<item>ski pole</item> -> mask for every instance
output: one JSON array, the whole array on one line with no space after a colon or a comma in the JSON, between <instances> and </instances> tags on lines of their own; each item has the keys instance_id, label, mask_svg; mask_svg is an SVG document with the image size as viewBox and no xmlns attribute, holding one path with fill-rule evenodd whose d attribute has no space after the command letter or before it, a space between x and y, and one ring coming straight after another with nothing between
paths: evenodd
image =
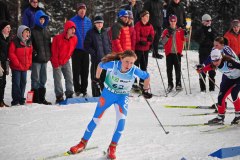
<instances>
[{"instance_id":1,"label":"ski pole","mask_svg":"<svg viewBox=\"0 0 240 160\"><path fill-rule=\"evenodd\" d=\"M209 94L213 102L216 109L217 109L216 103L215 102L213 98L211 93L209 91ZM205 85L206 87L206 82L203 77L201 73L199 73L199 74Z\"/></svg>"},{"instance_id":2,"label":"ski pole","mask_svg":"<svg viewBox=\"0 0 240 160\"><path fill-rule=\"evenodd\" d=\"M146 98L144 98L152 112L156 118L162 128L165 133L165 134L169 134L169 131L166 131L159 119L155 112Z\"/></svg>"},{"instance_id":3,"label":"ski pole","mask_svg":"<svg viewBox=\"0 0 240 160\"><path fill-rule=\"evenodd\" d=\"M209 75L206 74L206 75L213 84L214 82L215 87L216 86L219 90L220 88ZM227 98L233 105L233 101L228 97Z\"/></svg>"},{"instance_id":4,"label":"ski pole","mask_svg":"<svg viewBox=\"0 0 240 160\"><path fill-rule=\"evenodd\" d=\"M184 87L186 94L187 96L187 90L184 79L181 68L181 65L178 57L176 45L177 44L173 43L174 48L177 60L178 66L180 69L180 74L181 76L183 81Z\"/></svg>"},{"instance_id":5,"label":"ski pole","mask_svg":"<svg viewBox=\"0 0 240 160\"><path fill-rule=\"evenodd\" d=\"M191 89L190 80L189 67L188 60L188 56L187 52L186 43L184 43L184 46L186 54L187 70L188 74L189 86L189 90L191 95Z\"/></svg>"}]
</instances>

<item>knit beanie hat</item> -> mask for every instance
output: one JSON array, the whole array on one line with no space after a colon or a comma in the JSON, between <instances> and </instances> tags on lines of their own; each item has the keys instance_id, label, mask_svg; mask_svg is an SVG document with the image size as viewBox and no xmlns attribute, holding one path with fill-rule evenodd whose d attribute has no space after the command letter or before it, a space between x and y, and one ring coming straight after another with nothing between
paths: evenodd
<instances>
[{"instance_id":1,"label":"knit beanie hat","mask_svg":"<svg viewBox=\"0 0 240 160\"><path fill-rule=\"evenodd\" d=\"M79 11L81 9L86 9L86 5L83 3L77 3L76 7L76 11Z\"/></svg>"},{"instance_id":2,"label":"knit beanie hat","mask_svg":"<svg viewBox=\"0 0 240 160\"><path fill-rule=\"evenodd\" d=\"M7 21L1 21L0 24L0 31L1 31L8 25L9 25L11 24Z\"/></svg>"},{"instance_id":3,"label":"knit beanie hat","mask_svg":"<svg viewBox=\"0 0 240 160\"><path fill-rule=\"evenodd\" d=\"M102 16L96 16L94 19L94 24L97 23L104 23L104 20Z\"/></svg>"},{"instance_id":4,"label":"knit beanie hat","mask_svg":"<svg viewBox=\"0 0 240 160\"><path fill-rule=\"evenodd\" d=\"M146 15L150 13L146 10L142 10L140 13L140 17L144 17Z\"/></svg>"},{"instance_id":5,"label":"knit beanie hat","mask_svg":"<svg viewBox=\"0 0 240 160\"><path fill-rule=\"evenodd\" d=\"M127 11L123 9L118 12L118 16L119 18L124 16L128 17L129 16Z\"/></svg>"},{"instance_id":6,"label":"knit beanie hat","mask_svg":"<svg viewBox=\"0 0 240 160\"><path fill-rule=\"evenodd\" d=\"M211 16L208 14L204 14L202 17L202 21L205 21L212 20Z\"/></svg>"},{"instance_id":7,"label":"knit beanie hat","mask_svg":"<svg viewBox=\"0 0 240 160\"><path fill-rule=\"evenodd\" d=\"M128 10L127 10L129 17L129 19L134 19L133 16L133 15L132 11Z\"/></svg>"},{"instance_id":8,"label":"knit beanie hat","mask_svg":"<svg viewBox=\"0 0 240 160\"><path fill-rule=\"evenodd\" d=\"M172 22L173 21L177 22L177 16L175 15L170 15L169 17L169 21Z\"/></svg>"},{"instance_id":9,"label":"knit beanie hat","mask_svg":"<svg viewBox=\"0 0 240 160\"><path fill-rule=\"evenodd\" d=\"M231 24L232 28L237 26L240 27L240 21L236 19L232 21Z\"/></svg>"}]
</instances>

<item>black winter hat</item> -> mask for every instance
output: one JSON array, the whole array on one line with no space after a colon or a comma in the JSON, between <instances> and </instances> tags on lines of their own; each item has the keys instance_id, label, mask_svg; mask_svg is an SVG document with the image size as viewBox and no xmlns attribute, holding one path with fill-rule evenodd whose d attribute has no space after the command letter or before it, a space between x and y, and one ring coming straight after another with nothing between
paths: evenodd
<instances>
[{"instance_id":1,"label":"black winter hat","mask_svg":"<svg viewBox=\"0 0 240 160\"><path fill-rule=\"evenodd\" d=\"M1 31L8 25L9 25L11 24L7 21L1 21L0 24L0 31Z\"/></svg>"},{"instance_id":2,"label":"black winter hat","mask_svg":"<svg viewBox=\"0 0 240 160\"><path fill-rule=\"evenodd\" d=\"M104 20L102 16L96 16L94 19L94 24L97 23L104 23Z\"/></svg>"}]
</instances>

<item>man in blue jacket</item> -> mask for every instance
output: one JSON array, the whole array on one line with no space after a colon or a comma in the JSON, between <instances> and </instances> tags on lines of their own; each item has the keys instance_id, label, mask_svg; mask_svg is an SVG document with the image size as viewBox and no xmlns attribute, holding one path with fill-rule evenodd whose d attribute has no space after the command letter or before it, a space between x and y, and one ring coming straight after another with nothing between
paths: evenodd
<instances>
[{"instance_id":1,"label":"man in blue jacket","mask_svg":"<svg viewBox=\"0 0 240 160\"><path fill-rule=\"evenodd\" d=\"M83 3L78 3L77 6L77 15L76 15L70 19L75 23L76 27L76 35L78 39L77 47L76 48L72 56L72 66L73 78L74 90L77 97L81 94L85 97L87 93L88 82L89 68L89 53L86 52L84 46L84 40L86 36L86 34L92 27L92 23L90 19L85 15L87 9L85 4Z\"/></svg>"}]
</instances>

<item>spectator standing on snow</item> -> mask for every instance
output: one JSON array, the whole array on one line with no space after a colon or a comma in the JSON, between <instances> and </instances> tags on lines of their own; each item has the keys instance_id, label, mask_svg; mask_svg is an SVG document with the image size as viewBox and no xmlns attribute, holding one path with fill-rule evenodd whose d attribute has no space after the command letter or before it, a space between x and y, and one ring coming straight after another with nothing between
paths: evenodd
<instances>
[{"instance_id":1,"label":"spectator standing on snow","mask_svg":"<svg viewBox=\"0 0 240 160\"><path fill-rule=\"evenodd\" d=\"M33 52L32 44L30 38L31 35L30 28L24 25L20 25L22 26L19 26L17 32L17 36L10 42L9 53L10 66L12 71L12 100L11 105L14 106L20 104L20 105L24 105L25 104L25 100L24 96L26 87L27 79L27 69L28 71L32 64L32 50Z\"/></svg>"},{"instance_id":2,"label":"spectator standing on snow","mask_svg":"<svg viewBox=\"0 0 240 160\"><path fill-rule=\"evenodd\" d=\"M185 31L180 27L179 29L177 25L176 25L178 20L175 14L168 17L170 18L169 19L170 27L169 27L163 31L161 38L161 42L163 43L166 57L167 72L168 82L168 86L167 91L170 92L171 92L174 86L173 81L173 74L172 76L173 66L174 66L176 78L176 90L182 90L181 79L181 61L183 46L185 39Z\"/></svg>"},{"instance_id":3,"label":"spectator standing on snow","mask_svg":"<svg viewBox=\"0 0 240 160\"><path fill-rule=\"evenodd\" d=\"M78 42L75 50L72 56L72 67L73 79L74 89L76 96L79 96L81 93L84 98L87 94L88 81L89 69L89 53L87 53L84 47L84 40L88 31L92 28L92 23L90 19L86 16L86 13L87 9L85 4L83 3L79 3L78 2L76 12L77 10L77 15L70 19L75 23L76 27L76 35L78 39Z\"/></svg>"},{"instance_id":4,"label":"spectator standing on snow","mask_svg":"<svg viewBox=\"0 0 240 160\"><path fill-rule=\"evenodd\" d=\"M120 10L118 13L118 18L116 23L114 23L109 32L110 32L110 37L112 44L112 51L117 54L120 53L124 52L126 50L132 49L131 38L130 32L128 24L128 20L129 16L127 11L125 10Z\"/></svg>"},{"instance_id":5,"label":"spectator standing on snow","mask_svg":"<svg viewBox=\"0 0 240 160\"><path fill-rule=\"evenodd\" d=\"M35 14L38 10L42 10L41 9L38 5L38 0L29 0L29 7L28 7L23 11L22 24L26 26L27 26L32 29L34 27L35 23L34 16L35 18Z\"/></svg>"},{"instance_id":6,"label":"spectator standing on snow","mask_svg":"<svg viewBox=\"0 0 240 160\"><path fill-rule=\"evenodd\" d=\"M148 54L152 43L154 38L154 31L153 27L149 22L149 12L145 10L144 10L140 12L140 14L141 20L137 22L135 26L136 36L136 50L135 52L137 56L137 61L136 59L135 64L138 68L140 65L140 69L144 71L147 71L148 61ZM140 88L143 88L143 84L144 80L142 79L140 79L139 84ZM133 89L135 89L139 88L136 80L133 86Z\"/></svg>"},{"instance_id":7,"label":"spectator standing on snow","mask_svg":"<svg viewBox=\"0 0 240 160\"><path fill-rule=\"evenodd\" d=\"M124 130L125 122L127 115L128 110L129 94L135 79L137 76L144 79L144 85L143 96L146 98L151 98L152 94L148 92L150 79L149 74L146 72L141 70L135 66L134 67L134 62L137 58L136 54L132 50L127 50L120 54L110 54L104 57L101 62L98 66L96 74L96 78L95 81L98 82L103 69L107 71L106 78L104 84L105 87L99 99L94 115L87 128L79 144L75 146L71 147L70 151L74 154L81 152L85 149L88 142L91 137L93 132L99 123L104 113L108 108L114 104L116 112L117 118L116 126L112 140L107 151L107 155L108 159L116 159L116 148L119 141Z\"/></svg>"},{"instance_id":8,"label":"spectator standing on snow","mask_svg":"<svg viewBox=\"0 0 240 160\"><path fill-rule=\"evenodd\" d=\"M35 13L35 25L32 31L31 37L32 41L33 49L33 53L32 62L33 60L31 71L32 69L31 76L31 87L34 92L33 101L35 103L43 104L47 105L51 105L51 103L45 100L46 89L45 85L47 80L47 63L50 59L51 55L51 38L50 33L47 27L49 21L49 17L41 10L40 10Z\"/></svg>"},{"instance_id":9,"label":"spectator standing on snow","mask_svg":"<svg viewBox=\"0 0 240 160\"><path fill-rule=\"evenodd\" d=\"M8 52L10 39L9 37L11 29L10 23L7 21L1 21L0 24L0 59L0 107L9 107L9 105L5 104L4 99L5 90L6 84L6 75L9 75L9 67Z\"/></svg>"},{"instance_id":10,"label":"spectator standing on snow","mask_svg":"<svg viewBox=\"0 0 240 160\"><path fill-rule=\"evenodd\" d=\"M155 58L162 59L163 57L163 55L159 53L158 52L159 41L161 36L163 21L163 6L164 2L161 0L148 0L144 3L144 7L143 9L148 11L150 15L150 19L149 21L152 25L154 29L155 33L153 44L153 57Z\"/></svg>"},{"instance_id":11,"label":"spectator standing on snow","mask_svg":"<svg viewBox=\"0 0 240 160\"><path fill-rule=\"evenodd\" d=\"M105 78L105 73L102 74L100 78L100 84L98 85L94 82L94 79L95 77L98 64L100 63L102 58L107 54L111 53L111 46L109 37L106 29L104 27L103 29L104 21L104 20L102 16L96 16L94 19L94 27L90 30L88 31L84 42L85 50L90 54L91 58L91 66L90 70L92 83L91 82L92 90L92 96L95 97L99 97L101 92L100 92L100 88L101 88L101 91L103 89L104 85L103 83ZM100 85L100 87L99 89L99 85Z\"/></svg>"},{"instance_id":12,"label":"spectator standing on snow","mask_svg":"<svg viewBox=\"0 0 240 160\"><path fill-rule=\"evenodd\" d=\"M70 63L69 61L77 44L77 38L75 34L76 29L76 25L71 21L67 21L64 26L64 30L61 34L57 35L53 38L51 50L52 51L52 55L50 60L52 64L53 68L54 87L56 98L56 103L58 103L64 100L63 95L63 89L61 80L62 78L62 74L63 74L65 81L66 90L65 92L66 98L72 98L74 92L73 91L73 80Z\"/></svg>"},{"instance_id":13,"label":"spectator standing on snow","mask_svg":"<svg viewBox=\"0 0 240 160\"><path fill-rule=\"evenodd\" d=\"M208 57L211 52L213 45L214 40L217 35L216 31L212 28L211 23L212 25L212 19L210 15L206 14L205 13L202 17L202 25L200 29L196 30L196 31L192 38L199 44L199 63L202 64ZM209 91L214 91L215 89L215 85L214 85L216 72L214 70L210 70L208 73L209 76L214 82L213 82L209 80ZM201 73L204 79L204 81L200 76L199 78L200 88L201 92L206 92L206 86L204 82L206 78L206 74L205 73Z\"/></svg>"},{"instance_id":14,"label":"spectator standing on snow","mask_svg":"<svg viewBox=\"0 0 240 160\"><path fill-rule=\"evenodd\" d=\"M228 42L228 46L232 48L232 49L236 54L239 58L240 60L240 21L236 19L231 22L231 26L229 30L229 31L226 32L224 36L224 38L226 38Z\"/></svg>"}]
</instances>

